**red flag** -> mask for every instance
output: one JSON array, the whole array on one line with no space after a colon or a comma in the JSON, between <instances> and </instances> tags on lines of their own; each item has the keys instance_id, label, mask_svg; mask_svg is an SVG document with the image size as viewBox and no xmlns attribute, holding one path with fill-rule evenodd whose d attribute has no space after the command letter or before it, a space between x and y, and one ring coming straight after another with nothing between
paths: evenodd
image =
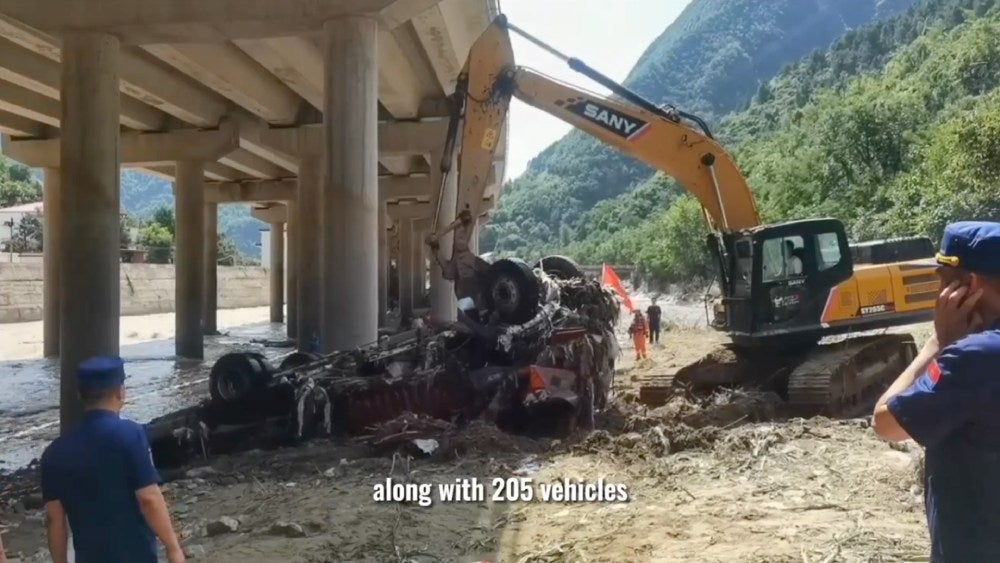
<instances>
[{"instance_id":1,"label":"red flag","mask_svg":"<svg viewBox=\"0 0 1000 563\"><path fill-rule=\"evenodd\" d=\"M631 312L633 312L634 308L629 296L623 287L619 278L612 268L606 264L602 264L602 277L601 284L612 288L623 299L625 307Z\"/></svg>"}]
</instances>

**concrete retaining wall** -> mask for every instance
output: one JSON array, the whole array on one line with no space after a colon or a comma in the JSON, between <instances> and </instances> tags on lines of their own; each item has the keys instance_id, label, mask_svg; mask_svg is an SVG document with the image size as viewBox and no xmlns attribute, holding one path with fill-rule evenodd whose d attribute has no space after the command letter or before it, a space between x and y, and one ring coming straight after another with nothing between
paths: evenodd
<instances>
[{"instance_id":1,"label":"concrete retaining wall","mask_svg":"<svg viewBox=\"0 0 1000 563\"><path fill-rule=\"evenodd\" d=\"M175 283L174 265L134 264L122 263L121 268L121 300L122 316L174 312ZM37 321L42 319L42 265L35 263L0 263L0 323ZM265 269L258 267L229 267L219 266L218 271L218 308L238 308L264 306L268 304L268 275Z\"/></svg>"}]
</instances>

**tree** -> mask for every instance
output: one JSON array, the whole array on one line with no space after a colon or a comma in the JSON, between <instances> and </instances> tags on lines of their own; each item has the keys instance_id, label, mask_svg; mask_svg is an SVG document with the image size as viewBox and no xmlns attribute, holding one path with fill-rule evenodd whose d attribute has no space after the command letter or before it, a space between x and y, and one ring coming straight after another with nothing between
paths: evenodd
<instances>
[{"instance_id":1,"label":"tree","mask_svg":"<svg viewBox=\"0 0 1000 563\"><path fill-rule=\"evenodd\" d=\"M143 224L141 220L126 213L122 213L120 220L120 243L122 248L130 248L134 242L139 242L132 240L131 233L132 229L142 230Z\"/></svg>"},{"instance_id":2,"label":"tree","mask_svg":"<svg viewBox=\"0 0 1000 563\"><path fill-rule=\"evenodd\" d=\"M163 225L156 222L151 222L143 228L140 234L140 243L144 245L148 251L148 261L151 263L156 263L160 264L169 263L171 259L173 238L172 233Z\"/></svg>"},{"instance_id":3,"label":"tree","mask_svg":"<svg viewBox=\"0 0 1000 563\"><path fill-rule=\"evenodd\" d=\"M18 253L39 252L43 251L43 232L41 220L38 214L32 213L23 215L15 229L13 238L11 242L11 251Z\"/></svg>"},{"instance_id":4,"label":"tree","mask_svg":"<svg viewBox=\"0 0 1000 563\"><path fill-rule=\"evenodd\" d=\"M245 259L234 241L224 233L219 235L217 249L218 254L217 265L230 266L244 265Z\"/></svg>"},{"instance_id":5,"label":"tree","mask_svg":"<svg viewBox=\"0 0 1000 563\"><path fill-rule=\"evenodd\" d=\"M154 211L152 218L152 222L164 227L169 233L172 238L176 235L174 209L169 206L161 206Z\"/></svg>"},{"instance_id":6,"label":"tree","mask_svg":"<svg viewBox=\"0 0 1000 563\"><path fill-rule=\"evenodd\" d=\"M29 203L41 201L42 197L42 189L40 184L31 177L30 169L20 164L14 162L4 157L0 157L0 207L9 207Z\"/></svg>"}]
</instances>

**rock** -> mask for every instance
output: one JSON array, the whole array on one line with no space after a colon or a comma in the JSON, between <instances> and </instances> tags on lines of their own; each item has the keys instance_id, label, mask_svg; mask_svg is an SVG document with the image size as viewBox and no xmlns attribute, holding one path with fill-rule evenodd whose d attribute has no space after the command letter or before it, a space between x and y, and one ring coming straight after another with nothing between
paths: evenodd
<instances>
[{"instance_id":1,"label":"rock","mask_svg":"<svg viewBox=\"0 0 1000 563\"><path fill-rule=\"evenodd\" d=\"M335 467L331 467L324 471L324 476L330 478L334 478L337 474L337 468Z\"/></svg>"},{"instance_id":2,"label":"rock","mask_svg":"<svg viewBox=\"0 0 1000 563\"><path fill-rule=\"evenodd\" d=\"M32 494L27 496L23 499L23 503L26 510L36 510L40 509L44 507L44 502L41 494Z\"/></svg>"},{"instance_id":3,"label":"rock","mask_svg":"<svg viewBox=\"0 0 1000 563\"><path fill-rule=\"evenodd\" d=\"M189 508L187 504L181 503L176 503L173 507L173 512L179 514L183 514L189 512Z\"/></svg>"},{"instance_id":4,"label":"rock","mask_svg":"<svg viewBox=\"0 0 1000 563\"><path fill-rule=\"evenodd\" d=\"M214 521L209 522L205 527L206 535L210 537L228 533L236 532L239 527L239 522L233 518L224 516Z\"/></svg>"},{"instance_id":5,"label":"rock","mask_svg":"<svg viewBox=\"0 0 1000 563\"><path fill-rule=\"evenodd\" d=\"M278 536L293 538L305 537L306 533L300 525L295 523L279 521L272 525L268 531L268 534Z\"/></svg>"},{"instance_id":6,"label":"rock","mask_svg":"<svg viewBox=\"0 0 1000 563\"><path fill-rule=\"evenodd\" d=\"M438 441L433 439L415 439L411 442L424 453L429 455L438 449L439 445Z\"/></svg>"},{"instance_id":7,"label":"rock","mask_svg":"<svg viewBox=\"0 0 1000 563\"><path fill-rule=\"evenodd\" d=\"M203 477L207 475L213 475L219 472L210 466L203 466L189 469L185 473L185 477L191 479L196 478Z\"/></svg>"},{"instance_id":8,"label":"rock","mask_svg":"<svg viewBox=\"0 0 1000 563\"><path fill-rule=\"evenodd\" d=\"M671 444L669 439L665 434L662 426L657 426L648 430L645 436L647 447L655 454L661 457L671 454Z\"/></svg>"},{"instance_id":9,"label":"rock","mask_svg":"<svg viewBox=\"0 0 1000 563\"><path fill-rule=\"evenodd\" d=\"M198 522L192 522L190 523L185 523L182 527L179 533L182 539L198 538L207 536L205 526Z\"/></svg>"},{"instance_id":10,"label":"rock","mask_svg":"<svg viewBox=\"0 0 1000 563\"><path fill-rule=\"evenodd\" d=\"M188 559L199 559L203 558L207 556L207 552L203 545L194 544L186 547L185 549L185 553Z\"/></svg>"},{"instance_id":11,"label":"rock","mask_svg":"<svg viewBox=\"0 0 1000 563\"><path fill-rule=\"evenodd\" d=\"M624 448L633 448L637 446L642 440L642 435L636 432L632 432L619 436L617 440L618 444Z\"/></svg>"},{"instance_id":12,"label":"rock","mask_svg":"<svg viewBox=\"0 0 1000 563\"><path fill-rule=\"evenodd\" d=\"M323 531L325 527L324 521L314 520L305 521L305 528L314 533L318 533Z\"/></svg>"}]
</instances>

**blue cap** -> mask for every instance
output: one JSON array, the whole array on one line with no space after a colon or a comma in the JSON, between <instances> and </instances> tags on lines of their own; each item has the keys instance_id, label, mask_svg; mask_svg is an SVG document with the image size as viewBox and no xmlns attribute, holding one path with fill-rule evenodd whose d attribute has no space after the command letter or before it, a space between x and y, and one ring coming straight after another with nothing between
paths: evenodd
<instances>
[{"instance_id":1,"label":"blue cap","mask_svg":"<svg viewBox=\"0 0 1000 563\"><path fill-rule=\"evenodd\" d=\"M955 267L971 272L988 275L1000 275L1000 223L992 222L964 221L950 224L946 227L942 239L940 251L936 254L936 259L939 264Z\"/></svg>"},{"instance_id":2,"label":"blue cap","mask_svg":"<svg viewBox=\"0 0 1000 563\"><path fill-rule=\"evenodd\" d=\"M81 388L100 388L115 387L123 385L125 378L125 374L123 360L116 356L96 356L86 360L80 364L77 371L78 383Z\"/></svg>"}]
</instances>

